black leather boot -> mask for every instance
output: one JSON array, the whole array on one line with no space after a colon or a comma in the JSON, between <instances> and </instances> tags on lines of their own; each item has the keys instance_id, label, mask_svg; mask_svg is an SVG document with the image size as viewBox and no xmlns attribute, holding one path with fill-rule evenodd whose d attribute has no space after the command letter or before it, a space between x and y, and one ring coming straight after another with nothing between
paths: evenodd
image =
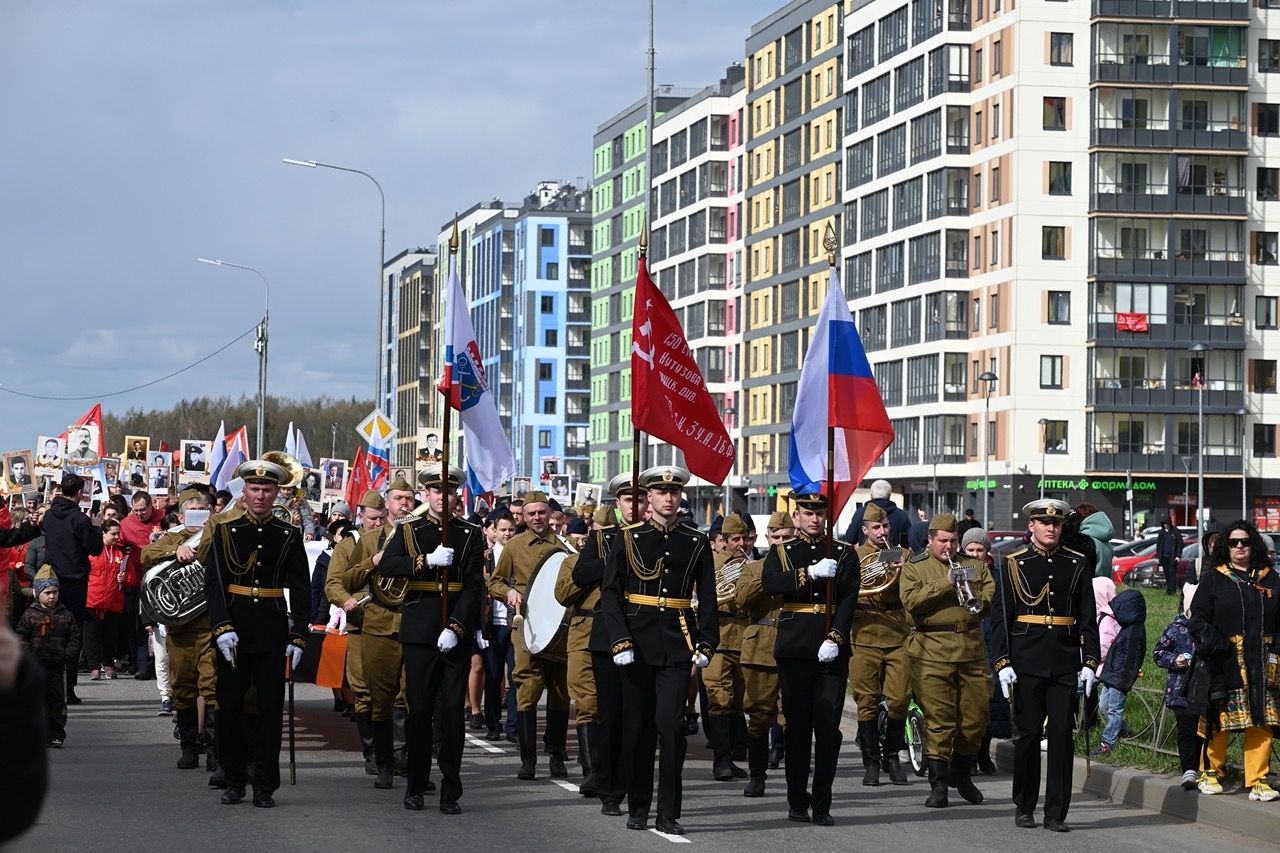
<instances>
[{"instance_id":1,"label":"black leather boot","mask_svg":"<svg viewBox=\"0 0 1280 853\"><path fill-rule=\"evenodd\" d=\"M214 772L218 770L219 766L217 758L217 715L216 708L207 705L205 711L205 721L204 730L201 736L201 741L204 747L205 761L205 769L209 772Z\"/></svg>"},{"instance_id":2,"label":"black leather boot","mask_svg":"<svg viewBox=\"0 0 1280 853\"><path fill-rule=\"evenodd\" d=\"M990 747L992 739L990 735L985 735L982 739L980 749L975 758L977 769L984 774L988 775L992 775L998 772L997 768L991 756Z\"/></svg>"},{"instance_id":3,"label":"black leather boot","mask_svg":"<svg viewBox=\"0 0 1280 853\"><path fill-rule=\"evenodd\" d=\"M983 802L984 796L980 790L975 786L970 778L973 756L953 754L949 767L949 785L955 788L962 798L971 804L979 804Z\"/></svg>"},{"instance_id":4,"label":"black leather boot","mask_svg":"<svg viewBox=\"0 0 1280 853\"><path fill-rule=\"evenodd\" d=\"M547 722L546 737L547 751L549 756L548 763L550 776L554 778L565 778L569 776L566 764L568 757L566 740L569 714L568 710L556 710L548 709L546 713Z\"/></svg>"},{"instance_id":5,"label":"black leather boot","mask_svg":"<svg viewBox=\"0 0 1280 853\"><path fill-rule=\"evenodd\" d=\"M372 723L372 730L375 760L377 772L374 784L375 789L389 789L393 788L394 764L394 737L392 720L374 721Z\"/></svg>"},{"instance_id":6,"label":"black leather boot","mask_svg":"<svg viewBox=\"0 0 1280 853\"><path fill-rule=\"evenodd\" d=\"M766 735L749 739L747 756L750 775L750 779L743 793L746 798L758 798L764 796L767 773L768 749L768 737Z\"/></svg>"},{"instance_id":7,"label":"black leather boot","mask_svg":"<svg viewBox=\"0 0 1280 853\"><path fill-rule=\"evenodd\" d=\"M877 721L871 721L860 721L858 725L857 737L864 771L862 786L880 786L880 747Z\"/></svg>"},{"instance_id":8,"label":"black leather boot","mask_svg":"<svg viewBox=\"0 0 1280 853\"><path fill-rule=\"evenodd\" d=\"M393 767L394 775L401 776L408 776L407 751L407 709L394 708L392 719L393 743Z\"/></svg>"},{"instance_id":9,"label":"black leather boot","mask_svg":"<svg viewBox=\"0 0 1280 853\"><path fill-rule=\"evenodd\" d=\"M949 766L947 762L930 759L928 763L928 776L931 788L930 793L925 802L925 807L936 808L944 808L948 806Z\"/></svg>"},{"instance_id":10,"label":"black leather boot","mask_svg":"<svg viewBox=\"0 0 1280 853\"><path fill-rule=\"evenodd\" d=\"M749 737L745 716L738 711L729 716L730 721L731 757L733 761L747 760L749 747Z\"/></svg>"},{"instance_id":11,"label":"black leather boot","mask_svg":"<svg viewBox=\"0 0 1280 853\"><path fill-rule=\"evenodd\" d=\"M888 718L886 726L886 735L882 753L882 767L887 767L890 782L895 785L907 785L908 781L905 768L901 766L899 754L905 747L905 720L896 720L892 718Z\"/></svg>"},{"instance_id":12,"label":"black leather boot","mask_svg":"<svg viewBox=\"0 0 1280 853\"><path fill-rule=\"evenodd\" d=\"M367 775L376 775L378 771L374 755L374 749L373 726L371 712L365 711L356 714L357 731L361 741L361 746L365 764L364 769Z\"/></svg>"},{"instance_id":13,"label":"black leather boot","mask_svg":"<svg viewBox=\"0 0 1280 853\"><path fill-rule=\"evenodd\" d=\"M586 797L597 797L596 777L594 761L594 751L596 747L596 735L599 729L599 723L590 723L576 726L578 740L579 758L583 773L583 780L579 787L579 793Z\"/></svg>"},{"instance_id":14,"label":"black leather boot","mask_svg":"<svg viewBox=\"0 0 1280 853\"><path fill-rule=\"evenodd\" d=\"M521 765L517 775L518 780L533 780L536 776L537 753L536 748L536 712L518 711L516 721L521 760Z\"/></svg>"},{"instance_id":15,"label":"black leather boot","mask_svg":"<svg viewBox=\"0 0 1280 853\"><path fill-rule=\"evenodd\" d=\"M713 754L713 778L717 781L731 781L736 778L747 778L747 773L735 764L731 759L732 743L732 725L730 716L708 716L705 723L705 728Z\"/></svg>"},{"instance_id":16,"label":"black leather boot","mask_svg":"<svg viewBox=\"0 0 1280 853\"><path fill-rule=\"evenodd\" d=\"M199 767L199 752L200 742L197 719L197 708L178 708L175 713L175 728L179 736L181 755L176 764L177 769L195 769Z\"/></svg>"}]
</instances>

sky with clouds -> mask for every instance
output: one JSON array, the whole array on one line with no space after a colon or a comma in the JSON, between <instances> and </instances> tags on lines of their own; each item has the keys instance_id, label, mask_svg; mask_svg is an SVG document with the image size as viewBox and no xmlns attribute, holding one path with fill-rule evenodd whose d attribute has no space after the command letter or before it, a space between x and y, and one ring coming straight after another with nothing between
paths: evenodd
<instances>
[{"instance_id":1,"label":"sky with clouds","mask_svg":"<svg viewBox=\"0 0 1280 853\"><path fill-rule=\"evenodd\" d=\"M260 269L271 285L270 393L295 397L372 395L379 214L377 189L363 176L284 165L283 157L345 165L373 174L386 192L387 254L430 243L453 211L496 196L516 203L542 179L589 179L594 128L645 93L648 0L434 0L430 2L322 0L80 0L10 0L0 30L0 268L7 332L0 337L0 450L23 449L78 417L100 398L106 411L165 409L187 396L256 394L258 367L251 336L179 377L122 396L102 395L148 382L211 353L253 326L261 317L263 285L253 273L196 263L198 257L217 258ZM785 4L782 0L655 0L656 81L682 87L713 85L742 54L751 26ZM9 391L89 400L34 401Z\"/></svg>"}]
</instances>

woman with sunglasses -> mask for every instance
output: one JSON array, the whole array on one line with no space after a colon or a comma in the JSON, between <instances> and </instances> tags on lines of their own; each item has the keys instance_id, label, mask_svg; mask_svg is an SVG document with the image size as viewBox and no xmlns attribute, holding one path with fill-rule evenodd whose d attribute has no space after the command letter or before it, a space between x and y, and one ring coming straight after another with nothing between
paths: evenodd
<instances>
[{"instance_id":1,"label":"woman with sunglasses","mask_svg":"<svg viewBox=\"0 0 1280 853\"><path fill-rule=\"evenodd\" d=\"M1243 732L1245 781L1251 800L1267 802L1280 799L1280 794L1266 783L1272 742L1272 726L1280 725L1280 707L1276 672L1277 630L1280 625L1280 582L1268 556L1265 544L1254 526L1243 520L1230 523L1219 535L1191 607L1191 630L1197 652L1209 662L1211 677L1208 713L1201 723L1207 746L1198 789L1205 794L1222 794L1220 779L1230 733Z\"/></svg>"}]
</instances>

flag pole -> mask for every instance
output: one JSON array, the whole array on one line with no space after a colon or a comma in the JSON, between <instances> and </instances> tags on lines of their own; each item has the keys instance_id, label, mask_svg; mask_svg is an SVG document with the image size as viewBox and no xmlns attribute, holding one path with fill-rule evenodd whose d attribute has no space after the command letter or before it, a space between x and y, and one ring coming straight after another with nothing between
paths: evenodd
<instances>
[{"instance_id":1,"label":"flag pole","mask_svg":"<svg viewBox=\"0 0 1280 853\"><path fill-rule=\"evenodd\" d=\"M634 499L634 493L639 487L640 458L641 454L641 431L635 426L634 409L635 405L633 396L632 401L633 444L632 449L632 475L631 486ZM638 246L638 263L646 262L647 258L648 232L646 213L642 217L642 222ZM634 388L634 375L631 381Z\"/></svg>"},{"instance_id":2,"label":"flag pole","mask_svg":"<svg viewBox=\"0 0 1280 853\"><path fill-rule=\"evenodd\" d=\"M830 422L830 405L828 407L827 450L826 483L827 487L828 509L826 523L826 554L828 559L832 558L836 507L835 492L835 427ZM828 222L824 233L823 245L826 250L829 267L829 287L831 282L830 271L836 268L836 250L838 246L832 225ZM826 587L825 632L830 634L832 622L832 588L835 579L828 579Z\"/></svg>"},{"instance_id":3,"label":"flag pole","mask_svg":"<svg viewBox=\"0 0 1280 853\"><path fill-rule=\"evenodd\" d=\"M448 381L445 390L441 392L444 398L443 420L441 441L442 447L441 460L441 487L443 499L441 511L441 547L449 548L449 523L452 517L451 498L448 487L451 458L453 376L450 364L445 364L444 369ZM442 630L447 627L449 618L448 601L448 566L442 566L440 570L441 612L441 624ZM453 227L449 241L450 273L456 271L456 258L459 248L459 233L456 212ZM459 306L449 306L449 311L460 310L467 310L466 304ZM451 329L446 328L446 341L450 340Z\"/></svg>"}]
</instances>

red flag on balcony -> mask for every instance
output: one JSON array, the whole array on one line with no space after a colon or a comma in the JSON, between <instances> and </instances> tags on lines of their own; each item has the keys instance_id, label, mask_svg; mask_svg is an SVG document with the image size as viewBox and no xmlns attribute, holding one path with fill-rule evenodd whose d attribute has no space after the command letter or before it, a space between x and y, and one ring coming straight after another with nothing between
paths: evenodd
<instances>
[{"instance_id":1,"label":"red flag on balcony","mask_svg":"<svg viewBox=\"0 0 1280 853\"><path fill-rule=\"evenodd\" d=\"M1148 315L1144 313L1117 313L1115 323L1117 331L1124 331L1136 333L1144 333L1149 331L1148 322Z\"/></svg>"}]
</instances>

